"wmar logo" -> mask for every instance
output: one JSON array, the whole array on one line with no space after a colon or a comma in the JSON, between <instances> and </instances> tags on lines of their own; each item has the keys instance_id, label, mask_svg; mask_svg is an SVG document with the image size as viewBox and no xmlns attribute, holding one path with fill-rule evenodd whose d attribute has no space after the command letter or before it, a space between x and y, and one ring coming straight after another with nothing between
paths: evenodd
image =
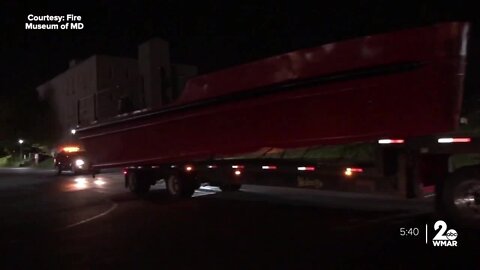
<instances>
[{"instance_id":1,"label":"wmar logo","mask_svg":"<svg viewBox=\"0 0 480 270\"><path fill-rule=\"evenodd\" d=\"M442 220L438 220L434 225L434 231L438 231L432 241L434 246L457 246L457 241L455 240L458 236L458 234L456 230L452 229L447 230L447 223Z\"/></svg>"}]
</instances>

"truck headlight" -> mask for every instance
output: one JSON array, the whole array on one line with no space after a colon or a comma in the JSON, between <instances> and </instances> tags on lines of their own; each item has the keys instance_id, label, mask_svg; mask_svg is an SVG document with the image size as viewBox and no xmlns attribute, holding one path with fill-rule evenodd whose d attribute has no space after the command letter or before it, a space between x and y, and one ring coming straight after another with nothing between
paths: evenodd
<instances>
[{"instance_id":1,"label":"truck headlight","mask_svg":"<svg viewBox=\"0 0 480 270\"><path fill-rule=\"evenodd\" d=\"M80 168L82 168L85 163L85 161L81 159L77 159L75 162L75 165Z\"/></svg>"}]
</instances>

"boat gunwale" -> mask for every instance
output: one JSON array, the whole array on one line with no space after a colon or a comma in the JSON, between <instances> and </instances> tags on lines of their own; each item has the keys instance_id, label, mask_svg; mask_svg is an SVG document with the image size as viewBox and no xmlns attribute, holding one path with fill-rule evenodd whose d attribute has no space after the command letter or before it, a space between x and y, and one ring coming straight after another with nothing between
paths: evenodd
<instances>
[{"instance_id":1,"label":"boat gunwale","mask_svg":"<svg viewBox=\"0 0 480 270\"><path fill-rule=\"evenodd\" d=\"M131 114L120 119L116 119L112 121L112 118L107 119L103 122L78 128L76 131L80 133L90 131L91 129L102 128L117 125L136 120L144 120L157 117L161 115L205 107L234 102L266 96L284 92L307 88L334 83L368 78L378 76L397 74L417 70L428 64L424 61L418 61L412 60L374 66L370 67L353 69L307 78L287 81L271 85L263 86L243 91L236 92L221 96L199 100L189 103L176 105L172 105L154 110L135 115Z\"/></svg>"}]
</instances>

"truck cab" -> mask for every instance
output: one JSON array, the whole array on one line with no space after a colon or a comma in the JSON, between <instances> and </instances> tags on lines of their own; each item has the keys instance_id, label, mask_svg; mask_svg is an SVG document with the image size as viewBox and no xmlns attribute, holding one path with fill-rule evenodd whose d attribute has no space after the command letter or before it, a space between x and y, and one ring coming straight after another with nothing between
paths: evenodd
<instances>
[{"instance_id":1,"label":"truck cab","mask_svg":"<svg viewBox=\"0 0 480 270\"><path fill-rule=\"evenodd\" d=\"M54 166L56 170L57 175L61 175L63 171L70 171L74 173L74 174L89 173L93 172L92 165L86 151L77 146L66 146L62 147L60 151L56 153L54 160Z\"/></svg>"}]
</instances>

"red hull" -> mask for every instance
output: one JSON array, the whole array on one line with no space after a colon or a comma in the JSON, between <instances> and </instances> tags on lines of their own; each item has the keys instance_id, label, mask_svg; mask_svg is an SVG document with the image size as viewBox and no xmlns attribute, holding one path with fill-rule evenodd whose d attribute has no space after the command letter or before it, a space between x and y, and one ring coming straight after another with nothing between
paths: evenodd
<instances>
[{"instance_id":1,"label":"red hull","mask_svg":"<svg viewBox=\"0 0 480 270\"><path fill-rule=\"evenodd\" d=\"M461 108L462 92L468 25L464 23L445 23L433 26L367 37L330 44L315 48L297 51L195 78L190 80L182 96L175 104L150 113L83 128L77 133L86 148L95 159L95 164L101 167L167 163L209 158L218 155L232 155L254 151L264 147L286 148L350 142L394 136L409 137L455 130Z\"/></svg>"}]
</instances>

